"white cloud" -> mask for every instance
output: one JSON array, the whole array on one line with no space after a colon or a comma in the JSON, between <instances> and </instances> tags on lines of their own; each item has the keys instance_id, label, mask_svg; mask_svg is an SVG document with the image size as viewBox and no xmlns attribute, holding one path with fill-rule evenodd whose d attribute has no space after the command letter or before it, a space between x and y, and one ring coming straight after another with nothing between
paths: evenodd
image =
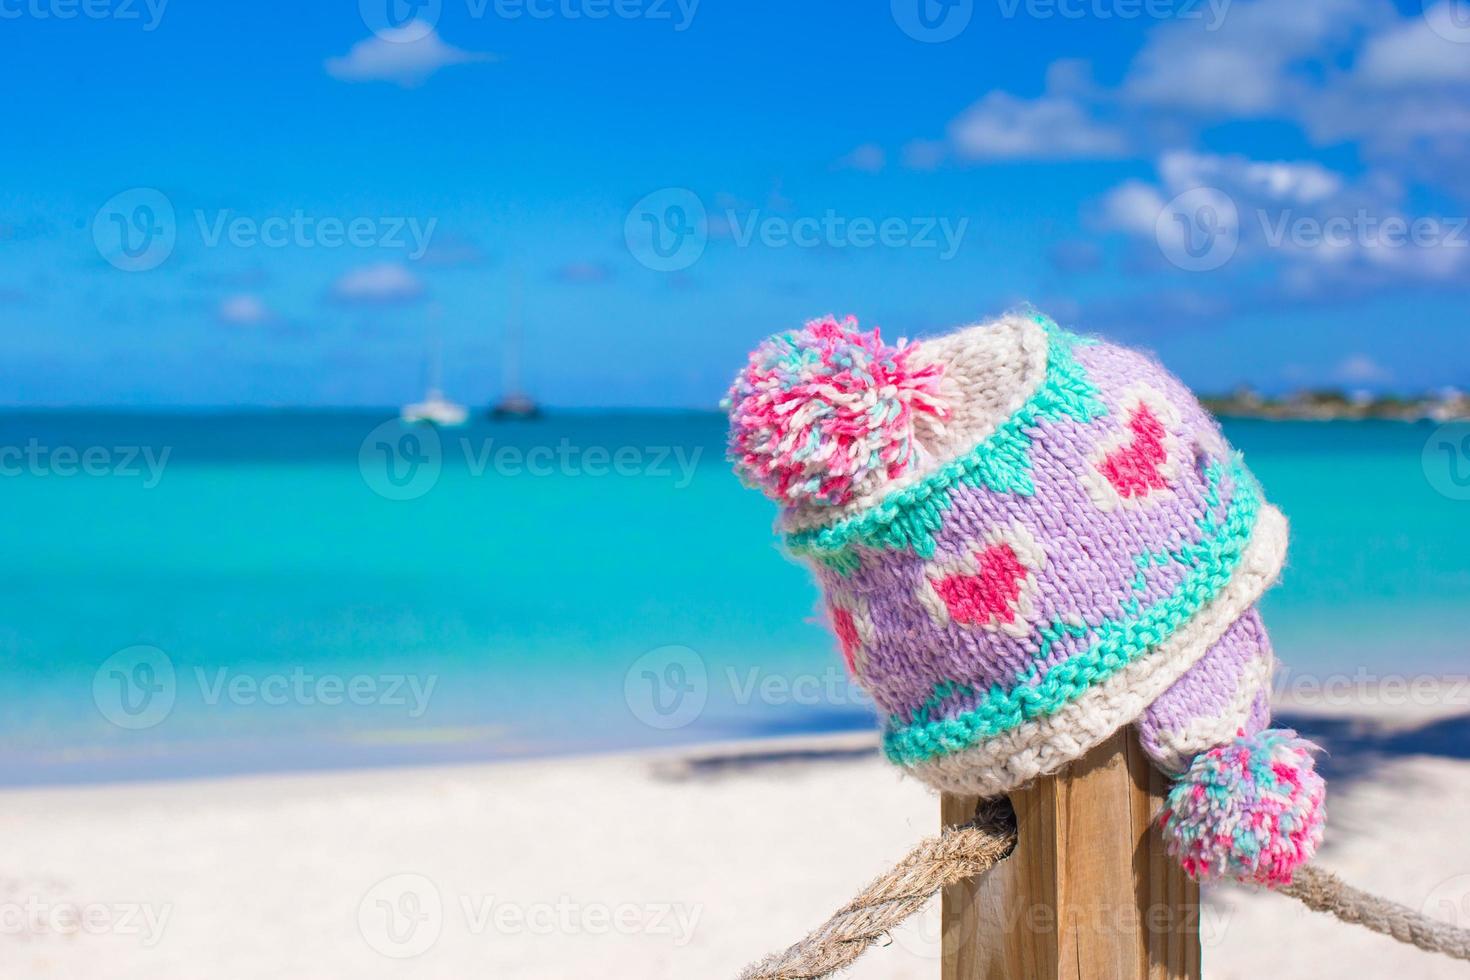
<instances>
[{"instance_id":1,"label":"white cloud","mask_svg":"<svg viewBox=\"0 0 1470 980\"><path fill-rule=\"evenodd\" d=\"M881 146L870 143L858 146L849 153L837 161L836 166L840 169L849 169L872 173L878 173L884 169L886 162L886 155Z\"/></svg>"},{"instance_id":2,"label":"white cloud","mask_svg":"<svg viewBox=\"0 0 1470 980\"><path fill-rule=\"evenodd\" d=\"M1275 67L1251 52L1226 48L1213 50L1206 48L1186 55L1171 51L1146 50L1135 63L1121 94L1126 100L1151 106L1239 115L1261 114L1275 106L1281 94Z\"/></svg>"},{"instance_id":3,"label":"white cloud","mask_svg":"<svg viewBox=\"0 0 1470 980\"><path fill-rule=\"evenodd\" d=\"M1233 0L1194 18L1170 19L1152 27L1115 86L1098 85L1085 62L1063 58L1049 65L1042 95L1030 98L992 90L951 123L947 152L957 158L975 160L1016 159L1115 158L1194 142L1205 127L1232 120L1277 120L1301 127L1316 146L1354 144L1360 158L1375 171L1389 172L1470 198L1470 73L1470 26L1456 17L1456 0L1433 0L1427 11L1398 11L1392 0ZM1321 174L1263 162L1244 181L1270 200L1325 201L1336 192ZM933 166L942 156L927 149L923 153L906 151L906 166Z\"/></svg>"},{"instance_id":4,"label":"white cloud","mask_svg":"<svg viewBox=\"0 0 1470 980\"><path fill-rule=\"evenodd\" d=\"M1342 176L1312 161L1254 161L1239 155L1219 155L1170 150L1158 162L1159 173L1171 195L1196 187L1213 186L1238 189L1251 197L1258 197L1275 202L1309 204L1328 199L1343 189Z\"/></svg>"},{"instance_id":5,"label":"white cloud","mask_svg":"<svg viewBox=\"0 0 1470 980\"><path fill-rule=\"evenodd\" d=\"M1109 159L1129 155L1131 141L1115 120L1111 120L1107 97L1092 80L1089 62L1078 59L1059 59L1047 67L1043 94L1027 99L999 89L988 93L949 123L947 142L913 141L905 150L906 165L914 169L933 169L952 150L957 157L970 160L1020 160Z\"/></svg>"},{"instance_id":6,"label":"white cloud","mask_svg":"<svg viewBox=\"0 0 1470 980\"><path fill-rule=\"evenodd\" d=\"M257 326L275 321L275 315L259 297L251 294L236 294L223 299L217 309L217 318L223 323L234 326Z\"/></svg>"},{"instance_id":7,"label":"white cloud","mask_svg":"<svg viewBox=\"0 0 1470 980\"><path fill-rule=\"evenodd\" d=\"M381 262L354 268L343 274L332 286L332 296L339 302L362 305L384 305L408 302L419 299L424 293L423 283L402 265L391 262Z\"/></svg>"},{"instance_id":8,"label":"white cloud","mask_svg":"<svg viewBox=\"0 0 1470 980\"><path fill-rule=\"evenodd\" d=\"M1338 381L1350 384L1382 384L1392 379L1392 373L1366 354L1358 353L1347 356L1338 364L1332 373Z\"/></svg>"},{"instance_id":9,"label":"white cloud","mask_svg":"<svg viewBox=\"0 0 1470 980\"><path fill-rule=\"evenodd\" d=\"M1355 72L1358 78L1369 84L1393 86L1411 83L1470 82L1470 33L1470 27L1457 23L1450 2L1442 2L1424 11L1423 17L1414 17L1397 23L1367 41L1357 62Z\"/></svg>"},{"instance_id":10,"label":"white cloud","mask_svg":"<svg viewBox=\"0 0 1470 980\"><path fill-rule=\"evenodd\" d=\"M903 146L903 164L906 168L924 171L933 170L940 166L948 154L948 146L944 140L914 140Z\"/></svg>"},{"instance_id":11,"label":"white cloud","mask_svg":"<svg viewBox=\"0 0 1470 980\"><path fill-rule=\"evenodd\" d=\"M1227 116L1258 116L1291 107L1306 83L1296 72L1306 64L1349 49L1357 35L1369 27L1390 21L1394 10L1387 0L1243 0L1231 4L1215 31L1205 30L1195 21L1175 21L1156 28L1131 64L1118 94L1131 104Z\"/></svg>"},{"instance_id":12,"label":"white cloud","mask_svg":"<svg viewBox=\"0 0 1470 980\"><path fill-rule=\"evenodd\" d=\"M1222 232L1232 235L1231 269L1272 272L1270 280L1252 279L1249 287L1304 301L1340 301L1343 296L1414 284L1449 285L1463 281L1470 269L1470 231L1464 221L1407 213L1403 188L1398 182L1372 173L1354 181L1311 161L1256 161L1244 157L1178 152L1165 153L1157 162L1158 182L1127 180L1108 191L1095 206L1093 225L1103 230L1123 232L1144 246L1146 256L1158 249L1167 256L1180 246L1185 235Z\"/></svg>"},{"instance_id":13,"label":"white cloud","mask_svg":"<svg viewBox=\"0 0 1470 980\"><path fill-rule=\"evenodd\" d=\"M1103 229L1129 232L1138 235L1150 235L1154 233L1158 217L1166 203L1160 191L1153 186L1139 180L1129 180L1113 188L1103 198L1098 219Z\"/></svg>"},{"instance_id":14,"label":"white cloud","mask_svg":"<svg viewBox=\"0 0 1470 980\"><path fill-rule=\"evenodd\" d=\"M373 36L354 44L346 55L327 59L325 65L327 72L336 78L346 81L388 81L407 87L417 86L439 69L451 65L493 60L493 55L466 51L445 43L431 26L415 21L398 28L384 29Z\"/></svg>"},{"instance_id":15,"label":"white cloud","mask_svg":"<svg viewBox=\"0 0 1470 980\"><path fill-rule=\"evenodd\" d=\"M1470 148L1470 26L1456 21L1452 0L1440 0L1425 11L1411 10L1400 15L1390 0L1236 0L1218 30L1212 33L1186 22L1170 22L1156 28L1134 58L1119 88L1110 94L1128 111L1147 114L1155 123L1166 118L1183 128L1182 138L1211 121L1247 118L1279 119L1301 125L1317 146L1356 142L1363 160L1470 198L1470 172L1462 163Z\"/></svg>"},{"instance_id":16,"label":"white cloud","mask_svg":"<svg viewBox=\"0 0 1470 980\"><path fill-rule=\"evenodd\" d=\"M569 284L601 284L609 281L613 275L612 270L604 264L591 261L575 261L562 266L554 271L554 278L561 282Z\"/></svg>"},{"instance_id":17,"label":"white cloud","mask_svg":"<svg viewBox=\"0 0 1470 980\"><path fill-rule=\"evenodd\" d=\"M1005 92L992 91L950 123L950 136L958 154L971 159L1029 159L1112 158L1124 156L1128 151L1128 143L1121 131L1093 118L1088 108L1070 96L1048 94L1029 101Z\"/></svg>"}]
</instances>

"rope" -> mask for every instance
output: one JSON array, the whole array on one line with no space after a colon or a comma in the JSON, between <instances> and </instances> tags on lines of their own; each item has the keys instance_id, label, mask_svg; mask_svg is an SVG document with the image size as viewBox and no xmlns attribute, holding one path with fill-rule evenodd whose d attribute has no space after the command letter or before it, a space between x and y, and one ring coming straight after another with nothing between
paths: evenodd
<instances>
[{"instance_id":1,"label":"rope","mask_svg":"<svg viewBox=\"0 0 1470 980\"><path fill-rule=\"evenodd\" d=\"M739 980L817 980L853 963L874 943L917 911L940 889L986 872L1011 853L1017 840L1014 815L1004 797L996 803L984 805L973 823L946 829L940 836L924 840L892 869L874 880L857 896L801 941L748 967ZM1309 866L1298 870L1293 883L1278 889L1315 911L1324 912L1426 951L1470 961L1470 930L1459 928L1343 883L1333 873Z\"/></svg>"},{"instance_id":2,"label":"rope","mask_svg":"<svg viewBox=\"0 0 1470 980\"><path fill-rule=\"evenodd\" d=\"M973 823L947 829L939 836L925 839L888 872L875 879L863 891L800 942L749 967L739 980L811 980L827 976L857 960L871 945L916 912L940 889L986 872L1012 851L1016 841L1015 818L1008 801L983 806Z\"/></svg>"},{"instance_id":3,"label":"rope","mask_svg":"<svg viewBox=\"0 0 1470 980\"><path fill-rule=\"evenodd\" d=\"M1426 916L1405 906L1365 892L1343 882L1331 872L1309 866L1298 871L1292 884L1282 887L1280 891L1297 899L1314 911L1328 913L1345 922L1359 925L1429 952L1441 953L1460 960L1470 960L1470 931Z\"/></svg>"}]
</instances>

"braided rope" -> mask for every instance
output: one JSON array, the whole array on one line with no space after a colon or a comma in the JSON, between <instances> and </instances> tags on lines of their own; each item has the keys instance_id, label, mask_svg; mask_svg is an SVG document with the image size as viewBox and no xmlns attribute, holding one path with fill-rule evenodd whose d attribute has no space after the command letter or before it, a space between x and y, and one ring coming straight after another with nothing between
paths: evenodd
<instances>
[{"instance_id":1,"label":"braided rope","mask_svg":"<svg viewBox=\"0 0 1470 980\"><path fill-rule=\"evenodd\" d=\"M860 893L804 939L780 953L770 955L743 972L739 980L809 980L827 976L855 961L876 941L921 909L929 898L944 887L984 873L1009 854L1017 841L1014 816L1008 803L983 808L973 823L947 829L939 836L925 839L888 872L875 879Z\"/></svg>"},{"instance_id":2,"label":"braided rope","mask_svg":"<svg viewBox=\"0 0 1470 980\"><path fill-rule=\"evenodd\" d=\"M1308 866L1297 870L1294 882L1279 889L1282 893L1294 897L1314 911L1329 913L1342 921L1358 925L1429 952L1441 953L1457 959L1470 961L1470 931L1424 915L1405 906L1365 892L1343 882L1331 872Z\"/></svg>"},{"instance_id":3,"label":"braided rope","mask_svg":"<svg viewBox=\"0 0 1470 980\"><path fill-rule=\"evenodd\" d=\"M985 872L1011 853L1016 843L1014 816L1008 805L983 807L973 823L945 830L941 835L924 840L888 872L875 879L864 890L801 941L748 967L738 980L814 980L828 976L858 959L872 944L922 908L926 901L942 888ZM1350 886L1328 871L1309 866L1298 870L1294 883L1278 889L1315 911L1324 912L1426 951L1470 962L1470 932Z\"/></svg>"}]
</instances>

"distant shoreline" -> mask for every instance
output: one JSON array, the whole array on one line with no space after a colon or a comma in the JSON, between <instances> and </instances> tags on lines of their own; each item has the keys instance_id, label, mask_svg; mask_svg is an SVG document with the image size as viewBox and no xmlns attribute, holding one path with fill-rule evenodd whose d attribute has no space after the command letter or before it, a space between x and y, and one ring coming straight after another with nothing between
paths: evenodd
<instances>
[{"instance_id":1,"label":"distant shoreline","mask_svg":"<svg viewBox=\"0 0 1470 980\"><path fill-rule=\"evenodd\" d=\"M1275 421L1389 421L1407 423L1427 422L1438 423L1470 419L1470 397L1455 391L1448 391L1439 395L1408 398L1360 394L1351 396L1337 391L1314 391L1302 392L1283 398L1266 398L1248 390L1231 395L1201 397L1202 404L1218 417Z\"/></svg>"}]
</instances>

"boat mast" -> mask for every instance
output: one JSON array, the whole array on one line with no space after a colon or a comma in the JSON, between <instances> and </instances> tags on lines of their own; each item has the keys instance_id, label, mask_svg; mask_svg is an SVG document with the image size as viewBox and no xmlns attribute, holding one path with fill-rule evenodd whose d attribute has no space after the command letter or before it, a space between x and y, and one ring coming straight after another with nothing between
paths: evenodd
<instances>
[{"instance_id":1,"label":"boat mast","mask_svg":"<svg viewBox=\"0 0 1470 980\"><path fill-rule=\"evenodd\" d=\"M425 372L428 391L431 397L436 397L441 392L442 374L442 344L437 327L439 309L437 304L430 306L426 320L426 363Z\"/></svg>"},{"instance_id":2,"label":"boat mast","mask_svg":"<svg viewBox=\"0 0 1470 980\"><path fill-rule=\"evenodd\" d=\"M513 270L510 277L508 310L505 335L505 342L502 363L503 399L520 393L520 324L521 280L519 270Z\"/></svg>"}]
</instances>

